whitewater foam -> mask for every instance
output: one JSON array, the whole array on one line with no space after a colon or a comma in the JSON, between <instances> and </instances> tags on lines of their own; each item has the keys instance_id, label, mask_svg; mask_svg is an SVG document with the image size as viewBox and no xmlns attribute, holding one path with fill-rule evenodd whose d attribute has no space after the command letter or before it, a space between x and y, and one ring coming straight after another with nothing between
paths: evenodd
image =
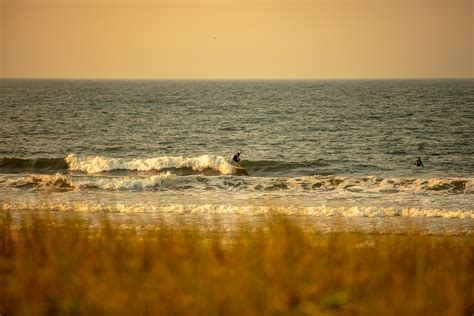
<instances>
[{"instance_id":1,"label":"whitewater foam","mask_svg":"<svg viewBox=\"0 0 474 316\"><path fill-rule=\"evenodd\" d=\"M288 182L292 187L308 190L336 191L363 192L386 193L393 193L406 192L410 193L435 192L461 193L470 194L474 193L474 178L431 178L427 179L413 178L379 178L374 176L370 176L362 178L356 178L340 176L309 176L299 178L289 179Z\"/></svg>"},{"instance_id":2,"label":"whitewater foam","mask_svg":"<svg viewBox=\"0 0 474 316\"><path fill-rule=\"evenodd\" d=\"M15 201L11 202L0 202L0 209L7 210L40 210L82 212L140 213L161 213L184 214L223 214L246 215L254 216L259 215L285 215L300 216L323 217L349 217L355 218L359 217L380 218L394 217L413 218L435 218L458 219L474 219L474 212L466 210L433 209L413 208L373 207L361 207L357 206L345 207L318 206L310 207L286 206L270 206L248 205L241 206L235 205L222 205L204 204L200 205L172 204L128 203L111 203L75 202L60 202L48 201L20 202Z\"/></svg>"},{"instance_id":3,"label":"whitewater foam","mask_svg":"<svg viewBox=\"0 0 474 316\"><path fill-rule=\"evenodd\" d=\"M196 171L202 171L208 169L214 170L226 175L235 173L235 169L223 156L205 155L194 157L180 157L166 156L154 158L140 159L134 159L130 160L121 158L109 158L101 156L77 156L74 154L69 154L65 159L68 164L70 170L86 172L87 173L98 173L106 171L119 170L132 170L143 171L160 170L174 168L190 168Z\"/></svg>"},{"instance_id":4,"label":"whitewater foam","mask_svg":"<svg viewBox=\"0 0 474 316\"><path fill-rule=\"evenodd\" d=\"M2 179L1 183L2 181L8 186L19 188L23 187L30 188L44 188L67 189L71 189L73 186L69 178L63 174L57 173L53 175L30 175L10 178Z\"/></svg>"},{"instance_id":5,"label":"whitewater foam","mask_svg":"<svg viewBox=\"0 0 474 316\"><path fill-rule=\"evenodd\" d=\"M72 177L59 173L52 175L30 175L3 179L0 183L3 183L7 186L18 188L46 189L93 189L116 190L143 190L151 188L158 188L164 185L164 180L176 179L175 175L169 172L165 172L156 175L145 177L132 177L128 176L122 177L86 177L76 176Z\"/></svg>"},{"instance_id":6,"label":"whitewater foam","mask_svg":"<svg viewBox=\"0 0 474 316\"><path fill-rule=\"evenodd\" d=\"M74 186L80 188L98 188L108 190L142 190L150 188L157 188L163 185L164 179L171 179L176 177L172 174L170 172L166 172L161 174L148 177L139 178L135 177L116 177L110 178L90 179L79 180L74 182Z\"/></svg>"},{"instance_id":7,"label":"whitewater foam","mask_svg":"<svg viewBox=\"0 0 474 316\"><path fill-rule=\"evenodd\" d=\"M226 175L216 176L195 175L179 176L168 171L157 174L147 175L133 175L117 176L96 174L88 175L67 175L60 173L52 175L0 175L0 186L8 186L20 188L30 188L89 189L121 190L170 189L218 190L233 191L260 192L278 192L287 194L320 192L349 193L369 193L386 194L408 193L438 195L453 194L466 194L470 195L474 193L474 178L426 179L411 179L395 178L385 179L373 177L359 178L336 176L313 176L294 178L240 177Z\"/></svg>"}]
</instances>

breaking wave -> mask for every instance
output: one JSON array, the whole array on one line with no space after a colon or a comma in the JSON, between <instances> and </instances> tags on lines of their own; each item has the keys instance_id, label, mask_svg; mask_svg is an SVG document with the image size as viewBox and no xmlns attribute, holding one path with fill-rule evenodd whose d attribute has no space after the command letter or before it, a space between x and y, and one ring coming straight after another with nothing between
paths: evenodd
<instances>
[{"instance_id":1,"label":"breaking wave","mask_svg":"<svg viewBox=\"0 0 474 316\"><path fill-rule=\"evenodd\" d=\"M69 178L62 174L58 173L54 175L42 175L24 176L9 178L4 178L0 180L0 184L5 184L11 187L29 189L53 189L68 190L74 188Z\"/></svg>"},{"instance_id":2,"label":"breaking wave","mask_svg":"<svg viewBox=\"0 0 474 316\"><path fill-rule=\"evenodd\" d=\"M0 171L13 172L33 172L47 173L71 171L86 173L98 173L119 171L128 172L136 171L140 172L171 171L179 175L186 175L199 173L209 175L226 175L233 174L248 175L241 169L237 169L230 163L230 159L216 155L204 155L192 157L170 156L123 158L117 158L102 156L69 154L65 157L53 158L24 158L6 157L0 158ZM301 162L265 160L246 160L241 162L241 167L247 169L252 176L281 176L312 175L330 165L322 160Z\"/></svg>"},{"instance_id":3,"label":"breaking wave","mask_svg":"<svg viewBox=\"0 0 474 316\"><path fill-rule=\"evenodd\" d=\"M213 170L223 174L231 174L235 172L235 168L223 156L204 155L197 157L176 157L168 156L144 159L132 159L130 160L118 158L110 158L99 156L86 156L82 157L71 154L65 158L70 170L76 171L80 171L88 173L97 173L116 170L125 170L144 171L161 170L187 168L197 171Z\"/></svg>"},{"instance_id":4,"label":"breaking wave","mask_svg":"<svg viewBox=\"0 0 474 316\"><path fill-rule=\"evenodd\" d=\"M212 171L218 174L235 174L236 170L229 162L229 160L221 156L209 155L204 155L196 157L183 157L165 156L153 158L140 158L134 159L116 158L112 158L101 156L79 156L74 154L70 154L64 158L36 158L32 159L22 158L12 158L8 157L0 158L0 170L8 172L23 172L27 171L46 172L63 172L67 170L88 173L97 173L108 172L117 170L134 171L156 171L177 170L181 169L181 174L187 174L200 173L213 174Z\"/></svg>"},{"instance_id":5,"label":"breaking wave","mask_svg":"<svg viewBox=\"0 0 474 316\"><path fill-rule=\"evenodd\" d=\"M324 192L374 193L385 194L408 193L453 194L474 194L474 178L452 178L444 179L440 178L422 179L387 178L367 177L362 178L337 176L313 176L290 178L248 177L191 175L181 177L169 171L155 174L142 176L138 175L133 176L87 175L67 175L60 173L52 175L8 175L0 176L0 187L12 187L22 189L48 189L71 190L75 189L84 190L88 189L121 190L193 190L204 191L213 190L259 192L311 193Z\"/></svg>"},{"instance_id":6,"label":"breaking wave","mask_svg":"<svg viewBox=\"0 0 474 316\"><path fill-rule=\"evenodd\" d=\"M289 182L294 182L303 188L307 189L329 191L369 192L388 193L392 193L407 192L411 193L432 192L445 192L459 194L465 193L470 194L474 193L474 178L430 178L426 179L422 178L382 178L373 176L358 178L339 176L314 176L289 179Z\"/></svg>"},{"instance_id":7,"label":"breaking wave","mask_svg":"<svg viewBox=\"0 0 474 316\"><path fill-rule=\"evenodd\" d=\"M116 190L144 190L150 188L158 188L163 185L164 179L168 179L176 176L168 172L165 172L160 174L142 178L132 177L86 177L68 176L58 173L54 175L39 175L25 176L10 178L4 180L0 180L0 184L4 183L8 186L18 188L44 190L44 189L51 190L57 189L61 191L77 189L93 189Z\"/></svg>"}]
</instances>

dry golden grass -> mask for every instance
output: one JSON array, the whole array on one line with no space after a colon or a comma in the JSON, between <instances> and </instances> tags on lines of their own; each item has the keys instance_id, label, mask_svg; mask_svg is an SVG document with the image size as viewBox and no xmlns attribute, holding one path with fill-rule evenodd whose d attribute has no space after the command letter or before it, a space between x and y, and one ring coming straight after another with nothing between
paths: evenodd
<instances>
[{"instance_id":1,"label":"dry golden grass","mask_svg":"<svg viewBox=\"0 0 474 316\"><path fill-rule=\"evenodd\" d=\"M19 226L13 226L8 213L3 213L0 223L0 315L73 314L259 315L272 314L323 315L470 315L474 301L474 241L472 237L442 237L411 235L320 234L306 231L284 220L270 222L267 229L259 231L242 228L240 232L233 235L213 234L190 230L174 230L161 225L145 231L119 229L106 222L102 223L99 229L91 229L82 222L71 220L53 221L47 218L31 217Z\"/></svg>"}]
</instances>

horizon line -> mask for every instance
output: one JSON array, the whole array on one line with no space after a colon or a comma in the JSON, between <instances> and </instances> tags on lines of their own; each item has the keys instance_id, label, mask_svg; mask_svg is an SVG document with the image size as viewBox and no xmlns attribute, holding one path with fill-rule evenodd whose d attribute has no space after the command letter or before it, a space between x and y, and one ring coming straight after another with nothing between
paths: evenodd
<instances>
[{"instance_id":1,"label":"horizon line","mask_svg":"<svg viewBox=\"0 0 474 316\"><path fill-rule=\"evenodd\" d=\"M179 78L130 78L122 77L124 78L102 77L27 77L0 77L0 80L65 80L78 81L82 80L87 81L95 81L93 80L102 81L354 81L358 80L361 81L365 80L369 81L384 80L390 81L391 80L395 81L404 80L465 80L474 79L474 76L466 77L459 76L461 77L363 77L341 78L336 77L318 78L317 77L311 78L264 78L266 77L258 78L212 78L185 78L187 77Z\"/></svg>"}]
</instances>

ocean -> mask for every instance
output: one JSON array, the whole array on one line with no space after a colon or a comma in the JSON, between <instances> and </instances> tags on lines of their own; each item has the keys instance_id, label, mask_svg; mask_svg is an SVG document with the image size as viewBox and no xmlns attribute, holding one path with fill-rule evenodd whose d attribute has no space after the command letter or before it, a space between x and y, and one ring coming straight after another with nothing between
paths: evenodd
<instances>
[{"instance_id":1,"label":"ocean","mask_svg":"<svg viewBox=\"0 0 474 316\"><path fill-rule=\"evenodd\" d=\"M320 232L349 231L374 233L470 234L474 231L474 80L268 80L236 81L174 80L24 80L0 79L0 212L9 211L14 218L26 213L46 213L61 217L79 217L96 224L105 218L122 225L152 225L158 220L173 225L232 230L237 222L258 226L277 215ZM231 162L232 155L240 149L242 153L241 170ZM417 156L423 161L423 167L413 166Z\"/></svg>"}]
</instances>

